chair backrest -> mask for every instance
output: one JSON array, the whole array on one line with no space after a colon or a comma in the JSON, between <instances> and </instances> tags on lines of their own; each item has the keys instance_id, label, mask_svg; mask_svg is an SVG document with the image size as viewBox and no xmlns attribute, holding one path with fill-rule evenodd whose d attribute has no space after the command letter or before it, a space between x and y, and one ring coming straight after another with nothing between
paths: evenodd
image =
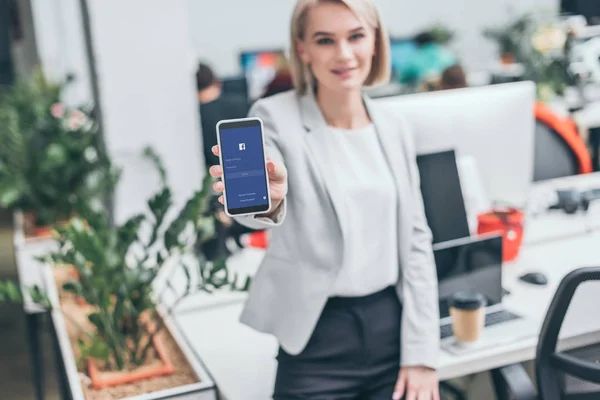
<instances>
[{"instance_id":1,"label":"chair backrest","mask_svg":"<svg viewBox=\"0 0 600 400\"><path fill-rule=\"evenodd\" d=\"M547 314L540 333L536 357L536 377L539 394L543 400L584 399L600 399L600 364L596 362L600 353L600 346L595 345L564 352L557 352L557 344L560 331L568 309L576 290L583 282L592 281L600 281L600 267L584 267L576 270L565 276L559 285L548 309Z\"/></svg>"},{"instance_id":2,"label":"chair backrest","mask_svg":"<svg viewBox=\"0 0 600 400\"><path fill-rule=\"evenodd\" d=\"M534 181L539 181L592 172L592 163L590 154L584 142L578 133L575 125L569 119L561 117L541 102L537 102L534 110L536 121L534 167Z\"/></svg>"}]
</instances>

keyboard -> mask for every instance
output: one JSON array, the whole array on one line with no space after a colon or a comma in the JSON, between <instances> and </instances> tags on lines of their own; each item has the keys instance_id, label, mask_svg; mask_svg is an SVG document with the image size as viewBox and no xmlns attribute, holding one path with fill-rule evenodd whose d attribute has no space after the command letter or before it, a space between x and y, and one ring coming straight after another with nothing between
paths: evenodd
<instances>
[{"instance_id":1,"label":"keyboard","mask_svg":"<svg viewBox=\"0 0 600 400\"><path fill-rule=\"evenodd\" d=\"M517 315L506 310L498 310L500 311L495 311L486 315L485 322L486 327L492 326L497 324L521 318L521 316ZM443 339L453 336L452 325L448 324L440 327L440 338Z\"/></svg>"}]
</instances>

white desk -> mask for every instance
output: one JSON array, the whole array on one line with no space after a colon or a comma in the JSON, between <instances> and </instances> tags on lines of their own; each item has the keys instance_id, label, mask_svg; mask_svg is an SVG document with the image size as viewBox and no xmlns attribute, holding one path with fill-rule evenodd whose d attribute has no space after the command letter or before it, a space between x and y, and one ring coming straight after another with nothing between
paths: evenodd
<instances>
[{"instance_id":1,"label":"white desk","mask_svg":"<svg viewBox=\"0 0 600 400\"><path fill-rule=\"evenodd\" d=\"M244 299L238 296L229 302L206 309L196 310L189 302L176 319L188 336L192 346L200 356L214 378L225 400L259 400L270 398L275 376L277 345L272 337L256 332L238 322ZM542 244L530 245L522 250L517 262L505 266L503 284L512 294L506 298L508 303L518 308L523 314L533 316L541 323L558 284L564 275L577 267L600 264L600 252L596 250L600 244L600 229L588 235L571 237ZM444 351L441 352L439 379L446 380L491 369L509 364L534 359L537 337L530 337L467 355L455 356ZM586 316L600 314L600 303L597 299L598 289L585 284L581 293L576 294L573 305L569 309L561 335L560 347L567 348L598 342L600 328L600 319ZM520 275L530 270L543 271L549 277L549 284L543 287L530 285L517 280ZM259 259L254 254L254 260L245 267L252 269ZM206 299L198 299L200 307ZM591 303L590 297L597 300Z\"/></svg>"},{"instance_id":2,"label":"white desk","mask_svg":"<svg viewBox=\"0 0 600 400\"><path fill-rule=\"evenodd\" d=\"M523 242L527 245L535 245L547 243L556 240L561 240L571 237L585 235L592 231L600 229L600 201L593 202L586 213L580 210L575 214L570 215L561 210L543 211L548 206L557 202L556 190L577 190L582 191L600 187L600 171L589 174L572 176L544 181L536 182L529 195L529 209L527 213Z\"/></svg>"},{"instance_id":3,"label":"white desk","mask_svg":"<svg viewBox=\"0 0 600 400\"><path fill-rule=\"evenodd\" d=\"M600 253L596 250L600 242L600 229L588 235L570 238L545 244L533 245L523 249L517 261L504 267L503 286L512 293L505 298L507 305L536 320L539 324L538 331L557 287L563 277L577 267L600 265ZM538 337L530 337L486 349L470 354L455 356L442 351L439 373L440 379L444 380L488 370L505 365L534 359ZM598 301L598 283L589 283L582 286L575 296L566 316L560 336L560 348L570 348L598 342L600 329L600 319L587 317L600 314L600 301ZM549 279L548 286L536 286L522 282L517 278L527 271L543 271Z\"/></svg>"}]
</instances>

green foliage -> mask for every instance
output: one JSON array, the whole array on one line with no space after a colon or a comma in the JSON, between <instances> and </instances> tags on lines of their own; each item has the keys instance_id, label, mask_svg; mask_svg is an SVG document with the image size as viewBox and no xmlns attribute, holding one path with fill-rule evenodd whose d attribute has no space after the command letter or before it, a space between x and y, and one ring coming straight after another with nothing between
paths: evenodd
<instances>
[{"instance_id":1,"label":"green foliage","mask_svg":"<svg viewBox=\"0 0 600 400\"><path fill-rule=\"evenodd\" d=\"M178 294L167 310L168 314L185 298L199 291L210 292L216 289L248 290L249 280L239 287L237 276L231 277L224 261L209 261L201 254L193 256L196 244L214 237L214 215L210 207L212 179L207 173L200 190L196 191L177 213L174 209L171 189L165 184L147 201L148 211L131 217L121 225L113 226L106 214L91 207L83 208L79 216L73 219L65 226L57 227L58 250L39 259L57 266L71 265L76 269L78 278L64 284L62 289L83 299L96 310L89 316L89 320L96 330L78 341L83 356L93 356L109 363L111 367L121 369L129 362L142 365L151 346L151 338L162 328L162 321L157 316L156 307L162 301L166 290L173 287L168 278L164 287L159 287L160 279L171 274L175 268L182 268L186 278L185 291ZM155 165L160 174L166 178L160 158L148 148L145 153Z\"/></svg>"},{"instance_id":2,"label":"green foliage","mask_svg":"<svg viewBox=\"0 0 600 400\"><path fill-rule=\"evenodd\" d=\"M511 54L517 63L523 66L524 72L522 79L535 82L537 86L538 99L544 101L554 95L562 95L567 86L576 84L575 77L568 71L572 39L571 33L564 27L554 21L553 17L546 17L541 14L527 13L517 17L502 27L484 30L484 36L498 43L500 54Z\"/></svg>"},{"instance_id":3,"label":"green foliage","mask_svg":"<svg viewBox=\"0 0 600 400\"><path fill-rule=\"evenodd\" d=\"M449 43L454 37L454 32L448 28L448 27L441 23L435 23L429 30L430 34L434 37L436 42L440 44L445 45Z\"/></svg>"},{"instance_id":4,"label":"green foliage","mask_svg":"<svg viewBox=\"0 0 600 400\"><path fill-rule=\"evenodd\" d=\"M528 13L518 17L504 25L499 27L489 28L484 29L483 33L484 37L496 42L499 47L499 52L502 54L510 54L517 57L521 51L523 38L527 37L527 32L533 20L533 16Z\"/></svg>"},{"instance_id":5,"label":"green foliage","mask_svg":"<svg viewBox=\"0 0 600 400\"><path fill-rule=\"evenodd\" d=\"M0 281L0 303L12 303L21 304L24 302L25 298L24 290L21 289L18 284L9 280L4 281ZM50 308L51 303L46 294L37 286L29 287L25 291L33 303L37 304L43 307Z\"/></svg>"},{"instance_id":6,"label":"green foliage","mask_svg":"<svg viewBox=\"0 0 600 400\"><path fill-rule=\"evenodd\" d=\"M93 110L67 108L59 99L64 85L51 83L38 71L26 79L22 79L0 92L0 188L0 206L35 214L38 226L52 225L77 213L80 206L86 206L90 201L101 200L115 186L119 173L111 165L102 148L97 134L98 126L92 115Z\"/></svg>"},{"instance_id":7,"label":"green foliage","mask_svg":"<svg viewBox=\"0 0 600 400\"><path fill-rule=\"evenodd\" d=\"M110 357L110 350L107 344L99 334L93 334L87 342L80 337L77 342L80 353L80 358L77 362L79 367L83 367L85 360L89 357L109 363Z\"/></svg>"}]
</instances>

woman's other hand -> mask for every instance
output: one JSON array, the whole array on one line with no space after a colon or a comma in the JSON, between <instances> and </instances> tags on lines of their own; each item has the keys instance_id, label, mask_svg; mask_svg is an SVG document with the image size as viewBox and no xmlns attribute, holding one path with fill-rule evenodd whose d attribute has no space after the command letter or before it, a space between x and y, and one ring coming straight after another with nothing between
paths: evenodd
<instances>
[{"instance_id":1,"label":"woman's other hand","mask_svg":"<svg viewBox=\"0 0 600 400\"><path fill-rule=\"evenodd\" d=\"M395 390L393 396L393 400L399 400L404 397L407 400L439 400L439 384L437 376L437 372L433 369L423 366L401 367Z\"/></svg>"},{"instance_id":2,"label":"woman's other hand","mask_svg":"<svg viewBox=\"0 0 600 400\"><path fill-rule=\"evenodd\" d=\"M287 193L287 171L283 163L271 159L267 157L267 169L269 182L270 192L269 194L271 199L272 207L269 214L273 213L277 210ZM220 165L213 165L210 169L210 175L215 178L221 178L223 173L222 169ZM224 184L221 179L213 184L213 189L218 193L222 193L224 190ZM212 151L215 156L220 157L220 150L218 145L212 147ZM224 200L223 195L219 195L218 201L222 204L224 204Z\"/></svg>"}]
</instances>

